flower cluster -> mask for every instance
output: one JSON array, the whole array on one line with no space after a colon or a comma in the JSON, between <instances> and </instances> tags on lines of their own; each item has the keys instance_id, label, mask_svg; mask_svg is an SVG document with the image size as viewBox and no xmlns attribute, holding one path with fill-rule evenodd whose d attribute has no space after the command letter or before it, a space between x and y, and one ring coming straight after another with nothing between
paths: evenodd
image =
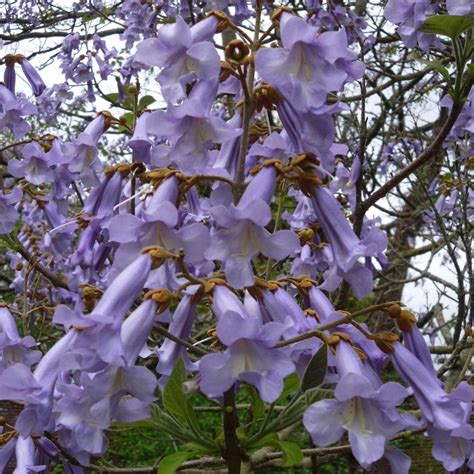
<instances>
[{"instance_id":1,"label":"flower cluster","mask_svg":"<svg viewBox=\"0 0 474 474\"><path fill-rule=\"evenodd\" d=\"M181 4L125 0L116 15L128 24L122 36L129 48L136 43L136 51L122 68L117 101L128 113L118 118L110 111L101 111L64 139L51 134L34 135L26 118L37 113L50 116L71 93L68 84L46 85L28 60L19 55L5 58L5 84L0 84L0 127L18 141L6 148L8 176L0 194L0 233L8 246L17 300L0 306L0 400L14 400L24 405L14 427L0 427L0 472L15 455L18 472L40 471L52 460L62 458L68 472L81 472L108 449L107 431L115 422L128 423L149 418L151 407L181 364L193 378L188 386L221 403L247 385L266 403L273 404L281 397L289 375L304 381L312 360L323 352L327 361L322 382L334 395L305 406L303 423L317 447L335 444L347 433L354 457L366 469L385 456L395 472L409 472L410 459L390 443L404 430L426 430L434 442L433 455L450 471L467 463L474 469L473 429L470 425L473 391L464 382L448 394L437 376L425 342L410 313L398 304L377 306L398 324L403 340L393 332L374 333L333 306L330 294L349 292L361 300L373 290L376 268L387 269L387 238L376 219L363 216L358 229L352 225L360 205L357 187L365 172L362 158L337 141L335 119L348 110L342 99L344 90L364 76L365 66L358 58L356 43L366 43L365 24L355 12L338 6L327 11L312 1L313 14L306 19L285 9L276 9L264 36L253 41L238 24L255 15L248 2L218 2L219 12L206 5ZM95 100L95 84L114 75L119 53L97 34L85 39L92 44L85 54L79 33L65 37L59 59L66 81L86 85L88 100ZM428 48L436 40L417 31L422 21L438 10L431 1L388 1L385 13L407 45ZM32 306L32 312L55 309L48 322L60 336L48 349L29 335L28 327L41 324L24 309ZM156 73L162 107L150 111L140 100L140 83L130 79ZM440 195L434 207L439 215L448 214L456 205L455 189ZM105 163L101 149L107 148L110 130L122 135L117 156ZM18 65L30 85L37 107L15 89ZM472 102L468 100L457 124L459 130L472 132ZM398 407L412 394L421 409L420 421ZM382 382L382 371L390 361L407 388L396 382ZM212 328L201 341L193 338L204 334L198 323L204 312ZM448 2L448 10L455 14L469 13L467 4ZM235 37L219 51L217 35L227 30ZM176 19L158 27L161 14L174 15ZM275 33L278 43L267 48L265 36ZM394 155L394 144L387 146L386 155ZM23 259L35 270L26 272Z\"/></svg>"}]
</instances>

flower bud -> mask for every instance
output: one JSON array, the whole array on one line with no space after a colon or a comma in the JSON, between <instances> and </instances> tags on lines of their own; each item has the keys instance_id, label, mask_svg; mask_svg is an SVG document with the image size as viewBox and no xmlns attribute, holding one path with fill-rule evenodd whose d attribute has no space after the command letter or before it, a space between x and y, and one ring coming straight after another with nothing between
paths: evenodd
<instances>
[{"instance_id":1,"label":"flower bud","mask_svg":"<svg viewBox=\"0 0 474 474\"><path fill-rule=\"evenodd\" d=\"M392 318L398 318L400 315L401 309L400 305L396 304L392 305L387 309L387 314Z\"/></svg>"},{"instance_id":2,"label":"flower bud","mask_svg":"<svg viewBox=\"0 0 474 474\"><path fill-rule=\"evenodd\" d=\"M245 64L248 60L248 57L250 52L249 48L242 40L236 39L229 42L225 48L225 56L228 62L232 64L241 65Z\"/></svg>"},{"instance_id":3,"label":"flower bud","mask_svg":"<svg viewBox=\"0 0 474 474\"><path fill-rule=\"evenodd\" d=\"M392 332L386 331L385 331L374 334L372 337L378 348L385 353L389 354L395 351L394 347L394 343L399 340L398 335Z\"/></svg>"},{"instance_id":4,"label":"flower bud","mask_svg":"<svg viewBox=\"0 0 474 474\"><path fill-rule=\"evenodd\" d=\"M415 324L417 320L414 314L407 310L403 310L399 313L401 314L396 319L397 324L401 331L406 332L411 332L412 330L412 326Z\"/></svg>"}]
</instances>

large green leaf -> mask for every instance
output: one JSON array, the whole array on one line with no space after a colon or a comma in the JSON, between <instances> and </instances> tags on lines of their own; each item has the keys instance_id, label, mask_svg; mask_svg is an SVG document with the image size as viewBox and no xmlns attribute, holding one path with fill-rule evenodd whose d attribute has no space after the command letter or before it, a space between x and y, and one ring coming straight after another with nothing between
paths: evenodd
<instances>
[{"instance_id":1,"label":"large green leaf","mask_svg":"<svg viewBox=\"0 0 474 474\"><path fill-rule=\"evenodd\" d=\"M157 473L160 474L174 474L179 467L180 467L183 462L191 458L195 454L189 451L178 451L165 457L159 462Z\"/></svg>"},{"instance_id":2,"label":"large green leaf","mask_svg":"<svg viewBox=\"0 0 474 474\"><path fill-rule=\"evenodd\" d=\"M425 33L447 36L453 39L460 35L464 31L474 26L474 15L465 16L443 15L437 15L427 18L419 30Z\"/></svg>"},{"instance_id":3,"label":"large green leaf","mask_svg":"<svg viewBox=\"0 0 474 474\"><path fill-rule=\"evenodd\" d=\"M327 348L326 344L323 344L314 355L308 364L305 370L301 384L301 389L303 392L310 389L320 386L323 382L326 374L327 368Z\"/></svg>"}]
</instances>

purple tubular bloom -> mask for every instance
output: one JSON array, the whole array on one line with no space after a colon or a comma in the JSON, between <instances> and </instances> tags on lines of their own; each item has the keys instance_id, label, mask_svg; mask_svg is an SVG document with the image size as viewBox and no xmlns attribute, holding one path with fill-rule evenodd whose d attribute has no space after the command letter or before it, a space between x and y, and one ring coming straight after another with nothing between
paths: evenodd
<instances>
[{"instance_id":1,"label":"purple tubular bloom","mask_svg":"<svg viewBox=\"0 0 474 474\"><path fill-rule=\"evenodd\" d=\"M43 471L47 467L44 465L37 465L37 451L33 441L31 437L22 438L21 435L17 440L15 448L16 460L16 469L14 470L14 474L26 474L32 472L39 472Z\"/></svg>"},{"instance_id":2,"label":"purple tubular bloom","mask_svg":"<svg viewBox=\"0 0 474 474\"><path fill-rule=\"evenodd\" d=\"M110 240L121 243L115 257L117 268L123 268L123 264L136 256L143 247L157 245L169 251L173 251L183 248L185 256L185 261L194 265L204 261L204 252L209 242L209 229L201 223L193 223L176 229L179 217L175 204L178 190L177 185L177 178L173 176L164 181L142 210L140 217L129 214L120 214L112 218L108 225Z\"/></svg>"},{"instance_id":3,"label":"purple tubular bloom","mask_svg":"<svg viewBox=\"0 0 474 474\"><path fill-rule=\"evenodd\" d=\"M152 258L146 253L141 255L131 264L124 269L113 281L107 289L92 312L90 316L100 316L113 317L115 324L120 325L125 315L138 295L142 290L151 270Z\"/></svg>"},{"instance_id":4,"label":"purple tubular bloom","mask_svg":"<svg viewBox=\"0 0 474 474\"><path fill-rule=\"evenodd\" d=\"M4 81L6 87L10 90L12 94L15 94L16 76L15 66L15 62L14 60L10 60L7 58L5 58L5 62Z\"/></svg>"},{"instance_id":5,"label":"purple tubular bloom","mask_svg":"<svg viewBox=\"0 0 474 474\"><path fill-rule=\"evenodd\" d=\"M236 136L224 142L214 163L213 164L213 168L218 169L222 168L227 171L232 179L235 179L240 148L240 136ZM240 128L242 124L242 119L240 114L236 114L226 123L233 128Z\"/></svg>"},{"instance_id":6,"label":"purple tubular bloom","mask_svg":"<svg viewBox=\"0 0 474 474\"><path fill-rule=\"evenodd\" d=\"M450 431L462 428L465 424L465 410L464 406L466 403L471 404L474 394L469 385L463 382L459 385L457 389L449 394L444 391L438 380L431 371L427 369L423 363L411 352L397 341L394 346L395 350L390 354L392 362L396 370L402 379L413 389L413 393L420 407L423 417L438 430Z\"/></svg>"},{"instance_id":7,"label":"purple tubular bloom","mask_svg":"<svg viewBox=\"0 0 474 474\"><path fill-rule=\"evenodd\" d=\"M177 307L170 324L169 331L170 333L187 341L191 333L192 325L195 317L196 305L192 300L192 296L186 294ZM158 373L167 376L171 375L173 368L180 357L182 357L189 368L195 367L188 358L186 348L169 339L165 339L162 345L156 351L158 362L156 369Z\"/></svg>"},{"instance_id":8,"label":"purple tubular bloom","mask_svg":"<svg viewBox=\"0 0 474 474\"><path fill-rule=\"evenodd\" d=\"M113 176L107 181L107 185L100 201L97 208L96 212L96 216L100 219L106 217L110 217L113 213L114 207L119 201L122 191L123 178L120 172L115 172Z\"/></svg>"},{"instance_id":9,"label":"purple tubular bloom","mask_svg":"<svg viewBox=\"0 0 474 474\"><path fill-rule=\"evenodd\" d=\"M15 137L16 138L22 138L30 129L30 125L21 117L33 114L37 111L36 107L34 106L24 98L16 98L7 87L0 83L0 130L5 127L11 130Z\"/></svg>"},{"instance_id":10,"label":"purple tubular bloom","mask_svg":"<svg viewBox=\"0 0 474 474\"><path fill-rule=\"evenodd\" d=\"M32 347L36 346L36 342L30 335L23 338L19 336L16 324L14 319L7 307L0 305L0 372L7 367L16 363L22 363L29 366L35 363L42 357L40 351L31 350Z\"/></svg>"},{"instance_id":11,"label":"purple tubular bloom","mask_svg":"<svg viewBox=\"0 0 474 474\"><path fill-rule=\"evenodd\" d=\"M121 336L124 347L124 357L127 365L133 365L146 342L146 340L150 333L154 323L156 315L157 305L154 300L150 299L145 301L134 311L126 318L121 328Z\"/></svg>"},{"instance_id":12,"label":"purple tubular bloom","mask_svg":"<svg viewBox=\"0 0 474 474\"><path fill-rule=\"evenodd\" d=\"M6 472L6 468L15 451L16 441L17 443L17 438L13 437L15 438L10 439L6 444L0 446L0 472Z\"/></svg>"},{"instance_id":13,"label":"purple tubular bloom","mask_svg":"<svg viewBox=\"0 0 474 474\"><path fill-rule=\"evenodd\" d=\"M15 204L19 203L23 195L21 188L15 187L10 193L6 193L5 188L0 195L0 234L10 233L13 229L18 218L19 218L19 214L15 208Z\"/></svg>"},{"instance_id":14,"label":"purple tubular bloom","mask_svg":"<svg viewBox=\"0 0 474 474\"><path fill-rule=\"evenodd\" d=\"M23 177L31 183L37 185L54 181L54 176L53 171L51 168L52 163L48 162L48 158L38 143L34 142L25 145L22 152L23 157L22 160L9 160L8 165L8 170L11 175L22 179Z\"/></svg>"},{"instance_id":15,"label":"purple tubular bloom","mask_svg":"<svg viewBox=\"0 0 474 474\"><path fill-rule=\"evenodd\" d=\"M339 104L328 106L324 105L315 110L303 112L295 107L291 102L285 99L277 103L276 109L291 143L295 153L311 152L317 155L321 162L323 168L329 172L333 172L334 162L334 158L330 150L334 140L335 132L334 121L331 114L342 109Z\"/></svg>"},{"instance_id":16,"label":"purple tubular bloom","mask_svg":"<svg viewBox=\"0 0 474 474\"><path fill-rule=\"evenodd\" d=\"M346 218L340 205L331 193L325 188L317 186L311 198L312 203L319 222L332 248L334 260L334 265L321 288L331 291L335 289L343 278L349 282L356 297L361 298L368 294L373 287L372 272L358 262L358 258L372 256L377 252L377 247L369 242L360 241L355 234Z\"/></svg>"},{"instance_id":17,"label":"purple tubular bloom","mask_svg":"<svg viewBox=\"0 0 474 474\"><path fill-rule=\"evenodd\" d=\"M326 446L337 442L347 430L353 454L360 464L366 468L383 456L386 444L397 432L407 426L407 421L400 416L395 409L409 394L402 386L394 382L383 384L369 367L361 361L356 353L348 343L342 341L337 345L336 356L336 366L340 379L335 390L335 400L324 400L317 402L309 407L304 414L303 423L311 435L314 443L321 446Z\"/></svg>"},{"instance_id":18,"label":"purple tubular bloom","mask_svg":"<svg viewBox=\"0 0 474 474\"><path fill-rule=\"evenodd\" d=\"M213 290L213 296L212 309L218 321L222 318L226 311L231 310L238 313L244 311L243 306L241 302L237 296L230 289L223 285L216 285Z\"/></svg>"},{"instance_id":19,"label":"purple tubular bloom","mask_svg":"<svg viewBox=\"0 0 474 474\"><path fill-rule=\"evenodd\" d=\"M258 318L248 315L245 311L237 312L229 310L219 320L217 326L217 333L220 341L228 347L223 353L210 354L203 357L199 363L199 370L201 375L200 388L203 393L212 398L219 397L238 380L254 385L259 392L262 400L272 404L279 397L283 388L283 379L295 371L295 366L283 350L273 348L291 323L286 324L272 323L262 325Z\"/></svg>"},{"instance_id":20,"label":"purple tubular bloom","mask_svg":"<svg viewBox=\"0 0 474 474\"><path fill-rule=\"evenodd\" d=\"M166 111L159 110L151 113L146 122L148 133L157 137L169 139L172 143L171 147L160 145L156 147L152 153L152 163L163 166L165 160L174 162L181 171L197 173L206 169L211 158L210 151L216 143L221 144L241 135L241 129L236 129L220 118L211 114L210 107L215 96L215 90L207 83L200 83L194 86L188 99L180 106L169 106Z\"/></svg>"},{"instance_id":21,"label":"purple tubular bloom","mask_svg":"<svg viewBox=\"0 0 474 474\"><path fill-rule=\"evenodd\" d=\"M422 334L416 324L413 324L410 331L403 331L403 341L408 350L417 357L417 358L432 375L437 378L437 376L428 347L424 339ZM441 381L438 380L441 385Z\"/></svg>"},{"instance_id":22,"label":"purple tubular bloom","mask_svg":"<svg viewBox=\"0 0 474 474\"><path fill-rule=\"evenodd\" d=\"M148 136L147 132L146 121L150 114L150 111L146 111L141 114L137 120L135 128L133 135L129 141L128 145L133 151L133 161L145 163L149 163L150 159L150 151L152 143Z\"/></svg>"},{"instance_id":23,"label":"purple tubular bloom","mask_svg":"<svg viewBox=\"0 0 474 474\"><path fill-rule=\"evenodd\" d=\"M255 60L256 70L264 80L276 86L281 94L297 109L305 112L323 105L329 92L341 90L345 82L357 79L362 76L364 69L363 63L356 61L356 55L348 49L346 33L344 29L334 32L325 32L318 36L317 28L309 25L305 20L287 12L283 12L280 21L280 29L282 41L284 48L273 48L261 49L257 52Z\"/></svg>"},{"instance_id":24,"label":"purple tubular bloom","mask_svg":"<svg viewBox=\"0 0 474 474\"><path fill-rule=\"evenodd\" d=\"M194 81L211 83L214 90L217 86L217 79L219 74L220 64L219 57L213 44L210 40L215 32L217 24L217 18L209 18L191 28L186 23L181 16L177 16L175 23L163 26L159 29L156 38L148 38L138 45L135 60L149 66L158 66L163 68L157 79L162 87L162 94L170 104L174 104L186 98L186 86Z\"/></svg>"},{"instance_id":25,"label":"purple tubular bloom","mask_svg":"<svg viewBox=\"0 0 474 474\"><path fill-rule=\"evenodd\" d=\"M99 207L102 199L110 177L106 176L101 181L101 182L92 189L87 198L84 205L83 210L84 213L89 213L93 215L96 215L98 207Z\"/></svg>"},{"instance_id":26,"label":"purple tubular bloom","mask_svg":"<svg viewBox=\"0 0 474 474\"><path fill-rule=\"evenodd\" d=\"M435 459L442 463L445 469L450 472L455 471L465 465L466 461L468 466L474 470L474 429L470 424L469 415L470 417L470 410L466 403L465 416L465 424L461 427L450 432L437 429L428 423L428 433L433 442L432 454Z\"/></svg>"},{"instance_id":27,"label":"purple tubular bloom","mask_svg":"<svg viewBox=\"0 0 474 474\"><path fill-rule=\"evenodd\" d=\"M224 261L224 269L229 282L235 289L253 285L255 280L250 262L258 253L280 260L295 252L299 247L299 240L294 232L287 230L282 230L271 234L265 228L271 218L271 212L268 204L275 186L276 172L272 166L263 168L253 179L242 196L237 206L230 206L218 205L211 209L211 213L220 229L211 236L212 245L206 250L206 259Z\"/></svg>"},{"instance_id":28,"label":"purple tubular bloom","mask_svg":"<svg viewBox=\"0 0 474 474\"><path fill-rule=\"evenodd\" d=\"M97 221L92 221L82 233L81 233L78 245L75 251L71 256L70 261L71 265L75 266L79 265L84 268L89 268L93 262L95 244L100 231L100 227Z\"/></svg>"},{"instance_id":29,"label":"purple tubular bloom","mask_svg":"<svg viewBox=\"0 0 474 474\"><path fill-rule=\"evenodd\" d=\"M103 114L99 114L96 118L89 123L85 129L72 143L66 144L65 150L70 160L68 167L72 173L80 173L80 176L86 185L94 185L98 184L98 180L94 172L102 168L98 155L97 145L100 138L106 130L106 119Z\"/></svg>"},{"instance_id":30,"label":"purple tubular bloom","mask_svg":"<svg viewBox=\"0 0 474 474\"><path fill-rule=\"evenodd\" d=\"M72 330L67 333L53 345L40 361L36 367L33 373L35 380L39 382L46 391L50 391L56 380L58 374L61 369L61 361L64 355L74 343L78 336L79 332Z\"/></svg>"},{"instance_id":31,"label":"purple tubular bloom","mask_svg":"<svg viewBox=\"0 0 474 474\"><path fill-rule=\"evenodd\" d=\"M245 191L240 199L237 208L244 209L253 204L254 200L259 199L263 200L267 205L271 202L274 192L276 184L276 171L274 166L265 166L258 172L250 182L245 190Z\"/></svg>"},{"instance_id":32,"label":"purple tubular bloom","mask_svg":"<svg viewBox=\"0 0 474 474\"><path fill-rule=\"evenodd\" d=\"M36 70L28 60L23 57L20 62L21 67L26 77L32 88L34 95L37 96L41 95L46 88L45 84Z\"/></svg>"},{"instance_id":33,"label":"purple tubular bloom","mask_svg":"<svg viewBox=\"0 0 474 474\"><path fill-rule=\"evenodd\" d=\"M418 43L422 49L426 51L434 43L438 45L439 42L434 35L419 32L419 29L427 17L436 13L438 5L430 0L390 0L385 7L384 14L387 19L391 22L399 25L398 32L404 43L408 47L414 47Z\"/></svg>"}]
</instances>

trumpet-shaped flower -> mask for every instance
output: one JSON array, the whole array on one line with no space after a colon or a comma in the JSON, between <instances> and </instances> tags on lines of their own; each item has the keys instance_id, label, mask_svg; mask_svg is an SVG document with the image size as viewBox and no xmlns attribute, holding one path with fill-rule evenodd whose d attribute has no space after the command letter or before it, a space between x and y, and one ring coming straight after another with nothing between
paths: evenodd
<instances>
[{"instance_id":1,"label":"trumpet-shaped flower","mask_svg":"<svg viewBox=\"0 0 474 474\"><path fill-rule=\"evenodd\" d=\"M219 56L211 40L216 31L218 20L213 15L190 28L180 15L174 24L166 25L160 28L156 38L148 38L138 45L135 60L149 66L158 66L163 68L157 79L162 87L161 92L169 103L174 104L186 98L187 86L196 81L207 82L216 90L220 67Z\"/></svg>"},{"instance_id":2,"label":"trumpet-shaped flower","mask_svg":"<svg viewBox=\"0 0 474 474\"><path fill-rule=\"evenodd\" d=\"M272 234L265 229L271 218L271 213L268 203L271 198L275 185L276 174L274 167L264 167L253 179L242 196L237 206L230 205L230 209L220 204L211 209L211 213L220 229L211 236L211 245L206 252L206 258L223 262L227 278L230 284L236 288L241 288L252 285L255 281L251 265L252 259L260 253L266 256L280 260L295 252L299 247L299 240L293 232L286 230L278 231Z\"/></svg>"},{"instance_id":3,"label":"trumpet-shaped flower","mask_svg":"<svg viewBox=\"0 0 474 474\"><path fill-rule=\"evenodd\" d=\"M340 379L335 390L335 400L323 400L315 403L306 410L303 421L306 428L310 433L315 445L326 446L337 442L347 430L353 454L360 464L368 466L382 457L384 453L386 444L398 431L407 427L407 419L402 418L395 409L410 393L395 381L383 384L367 365L363 363L348 343L342 341L337 345L336 356L336 366Z\"/></svg>"},{"instance_id":4,"label":"trumpet-shaped flower","mask_svg":"<svg viewBox=\"0 0 474 474\"><path fill-rule=\"evenodd\" d=\"M262 325L258 318L253 317L245 312L236 312L229 309L219 320L217 326L217 334L220 340L228 348L222 353L210 354L203 357L199 363L199 369L201 377L200 388L205 394L213 398L221 396L239 380L255 386L263 400L269 403L274 402L279 396L283 388L283 379L294 371L294 365L283 350L273 348L287 328L287 324L269 323Z\"/></svg>"},{"instance_id":5,"label":"trumpet-shaped flower","mask_svg":"<svg viewBox=\"0 0 474 474\"><path fill-rule=\"evenodd\" d=\"M363 63L356 61L356 54L350 51L347 46L347 38L344 29L334 32L327 32L319 34L316 28L308 24L305 20L287 12L282 12L280 22L280 29L283 48L260 49L257 53L255 59L256 69L262 79L276 86L278 90L297 110L308 111L324 104L328 93L341 90L345 82L352 81L362 76L364 69Z\"/></svg>"}]
</instances>

